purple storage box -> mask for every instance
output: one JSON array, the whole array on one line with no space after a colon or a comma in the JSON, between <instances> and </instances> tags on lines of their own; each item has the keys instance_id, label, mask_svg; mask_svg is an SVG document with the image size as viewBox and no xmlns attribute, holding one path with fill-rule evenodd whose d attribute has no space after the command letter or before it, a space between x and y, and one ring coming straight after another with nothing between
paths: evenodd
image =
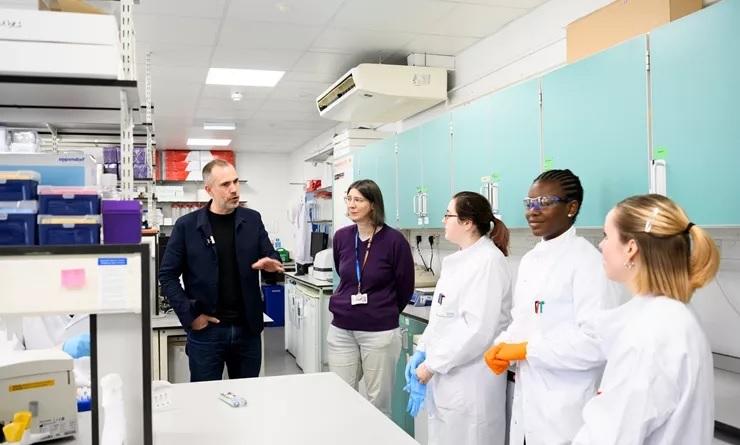
<instances>
[{"instance_id":1,"label":"purple storage box","mask_svg":"<svg viewBox=\"0 0 740 445\"><path fill-rule=\"evenodd\" d=\"M139 244L141 241L141 230L142 210L140 202L136 200L102 200L103 232L104 237L103 244Z\"/></svg>"},{"instance_id":2,"label":"purple storage box","mask_svg":"<svg viewBox=\"0 0 740 445\"><path fill-rule=\"evenodd\" d=\"M119 147L104 147L103 152L104 164L117 164L119 161Z\"/></svg>"},{"instance_id":3,"label":"purple storage box","mask_svg":"<svg viewBox=\"0 0 740 445\"><path fill-rule=\"evenodd\" d=\"M134 146L133 149L133 163L136 164L146 164L146 147L144 146Z\"/></svg>"},{"instance_id":4,"label":"purple storage box","mask_svg":"<svg viewBox=\"0 0 740 445\"><path fill-rule=\"evenodd\" d=\"M134 166L133 164L133 169L134 179L146 179L150 178L148 166L146 165L139 165L135 164Z\"/></svg>"}]
</instances>

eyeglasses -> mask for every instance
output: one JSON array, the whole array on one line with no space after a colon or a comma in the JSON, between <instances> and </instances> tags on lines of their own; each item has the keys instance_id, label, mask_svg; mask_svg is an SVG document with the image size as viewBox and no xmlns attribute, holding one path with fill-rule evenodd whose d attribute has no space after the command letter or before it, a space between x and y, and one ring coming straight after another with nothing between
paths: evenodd
<instances>
[{"instance_id":1,"label":"eyeglasses","mask_svg":"<svg viewBox=\"0 0 740 445\"><path fill-rule=\"evenodd\" d=\"M361 204L365 202L367 202L367 200L361 197L353 197L348 195L344 197L344 202L348 205L353 202L356 204Z\"/></svg>"},{"instance_id":2,"label":"eyeglasses","mask_svg":"<svg viewBox=\"0 0 740 445\"><path fill-rule=\"evenodd\" d=\"M568 199L556 196L538 196L540 197L528 198L524 198L523 202L525 209L530 210L541 210L544 208L550 207L558 203L566 203L570 201Z\"/></svg>"},{"instance_id":3,"label":"eyeglasses","mask_svg":"<svg viewBox=\"0 0 740 445\"><path fill-rule=\"evenodd\" d=\"M446 213L443 216L443 220L445 220L445 221L449 218L458 217L458 215Z\"/></svg>"}]
</instances>

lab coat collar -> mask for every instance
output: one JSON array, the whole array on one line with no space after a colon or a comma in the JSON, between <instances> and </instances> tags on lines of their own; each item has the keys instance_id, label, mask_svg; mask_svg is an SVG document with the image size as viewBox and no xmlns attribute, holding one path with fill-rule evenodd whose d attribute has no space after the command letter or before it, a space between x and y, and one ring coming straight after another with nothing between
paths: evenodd
<instances>
[{"instance_id":1,"label":"lab coat collar","mask_svg":"<svg viewBox=\"0 0 740 445\"><path fill-rule=\"evenodd\" d=\"M576 237L576 231L575 226L571 226L569 229L559 236L550 240L545 240L542 238L539 243L535 246L535 250L542 251L556 249L566 244L572 240Z\"/></svg>"},{"instance_id":2,"label":"lab coat collar","mask_svg":"<svg viewBox=\"0 0 740 445\"><path fill-rule=\"evenodd\" d=\"M488 237L484 235L479 238L476 242L464 249L461 249L449 256L452 257L457 257L463 255L467 255L472 254L481 250L485 246L491 244L492 242Z\"/></svg>"}]
</instances>

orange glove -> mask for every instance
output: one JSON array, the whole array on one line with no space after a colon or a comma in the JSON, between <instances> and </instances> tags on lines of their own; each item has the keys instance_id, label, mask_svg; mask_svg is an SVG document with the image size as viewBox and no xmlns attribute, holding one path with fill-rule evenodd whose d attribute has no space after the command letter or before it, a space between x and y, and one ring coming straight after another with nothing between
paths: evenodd
<instances>
[{"instance_id":1,"label":"orange glove","mask_svg":"<svg viewBox=\"0 0 740 445\"><path fill-rule=\"evenodd\" d=\"M522 343L512 343L514 344L503 343L499 344L500 347L495 356L495 359L509 361L525 360L527 356L527 341Z\"/></svg>"},{"instance_id":2,"label":"orange glove","mask_svg":"<svg viewBox=\"0 0 740 445\"><path fill-rule=\"evenodd\" d=\"M509 366L509 361L497 359L496 355L502 347L502 344L497 344L492 347L484 353L484 360L489 368L497 375L501 374L507 370Z\"/></svg>"}]
</instances>

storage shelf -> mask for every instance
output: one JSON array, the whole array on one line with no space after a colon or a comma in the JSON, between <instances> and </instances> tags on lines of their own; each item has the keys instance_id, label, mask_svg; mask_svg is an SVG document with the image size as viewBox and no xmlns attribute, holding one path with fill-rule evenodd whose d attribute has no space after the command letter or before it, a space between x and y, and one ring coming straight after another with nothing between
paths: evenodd
<instances>
[{"instance_id":1,"label":"storage shelf","mask_svg":"<svg viewBox=\"0 0 740 445\"><path fill-rule=\"evenodd\" d=\"M127 96L129 108L138 113L140 102L136 80L124 80L60 77L0 75L0 122L8 126L20 123L47 122L59 128L64 128L71 124L108 124L120 126L120 91L124 91ZM134 122L142 121L135 116Z\"/></svg>"},{"instance_id":2,"label":"storage shelf","mask_svg":"<svg viewBox=\"0 0 740 445\"><path fill-rule=\"evenodd\" d=\"M171 185L194 184L203 184L203 180L186 180L182 181L170 180L158 180L154 183L157 185ZM247 180L239 180L240 183L246 183L249 181Z\"/></svg>"},{"instance_id":3,"label":"storage shelf","mask_svg":"<svg viewBox=\"0 0 740 445\"><path fill-rule=\"evenodd\" d=\"M309 221L310 224L324 224L333 223L333 220L316 220L312 221Z\"/></svg>"}]
</instances>

